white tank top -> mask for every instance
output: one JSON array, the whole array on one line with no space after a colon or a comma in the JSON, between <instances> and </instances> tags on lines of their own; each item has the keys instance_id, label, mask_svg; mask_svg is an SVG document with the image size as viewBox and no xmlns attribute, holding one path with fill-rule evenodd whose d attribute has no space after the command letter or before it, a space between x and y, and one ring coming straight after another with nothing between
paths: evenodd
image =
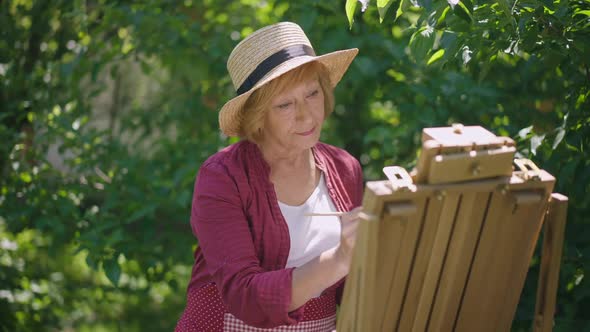
<instances>
[{"instance_id":1,"label":"white tank top","mask_svg":"<svg viewBox=\"0 0 590 332\"><path fill-rule=\"evenodd\" d=\"M291 245L286 266L286 268L297 267L303 265L327 250L337 246L340 240L341 227L339 217L335 216L305 216L305 214L313 212L336 212L337 210L328 192L323 173L321 173L320 181L318 185L303 205L295 206L288 205L279 201L279 206L288 226Z\"/></svg>"}]
</instances>

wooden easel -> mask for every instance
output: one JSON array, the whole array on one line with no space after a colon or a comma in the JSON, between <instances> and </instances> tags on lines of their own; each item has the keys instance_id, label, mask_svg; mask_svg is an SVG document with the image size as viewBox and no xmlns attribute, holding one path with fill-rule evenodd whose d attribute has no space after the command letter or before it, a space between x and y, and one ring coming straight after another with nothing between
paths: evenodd
<instances>
[{"instance_id":1,"label":"wooden easel","mask_svg":"<svg viewBox=\"0 0 590 332\"><path fill-rule=\"evenodd\" d=\"M337 332L360 331L509 331L535 246L543 224L545 228L541 267L533 329L537 331L552 331L568 197L553 193L555 178L528 160L516 160L513 172L514 142L509 138L497 137L483 128L455 126L442 128L426 128L423 132L423 149L417 165L417 171L411 176L401 167L386 167L384 171L390 180L368 182L365 189L363 211L376 217L360 223L355 250L338 320Z\"/></svg>"}]
</instances>

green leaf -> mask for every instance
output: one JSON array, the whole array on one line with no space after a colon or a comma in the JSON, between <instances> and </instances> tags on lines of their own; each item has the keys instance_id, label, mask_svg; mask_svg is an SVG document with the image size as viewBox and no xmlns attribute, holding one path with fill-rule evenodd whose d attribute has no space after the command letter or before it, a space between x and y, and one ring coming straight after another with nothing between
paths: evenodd
<instances>
[{"instance_id":1,"label":"green leaf","mask_svg":"<svg viewBox=\"0 0 590 332\"><path fill-rule=\"evenodd\" d=\"M453 9L455 14L456 14L467 22L471 23L473 20L472 14L471 13L467 6L465 5L463 1L460 1Z\"/></svg>"},{"instance_id":2,"label":"green leaf","mask_svg":"<svg viewBox=\"0 0 590 332\"><path fill-rule=\"evenodd\" d=\"M120 278L121 273L121 269L117 261L117 257L114 258L104 262L104 267L105 273L107 277L111 282L114 286L117 286Z\"/></svg>"},{"instance_id":3,"label":"green leaf","mask_svg":"<svg viewBox=\"0 0 590 332\"><path fill-rule=\"evenodd\" d=\"M436 22L437 27L444 23L445 20L447 15L451 8L450 6L445 6L447 7L442 8L442 13L441 11L440 16L437 20L437 24Z\"/></svg>"},{"instance_id":4,"label":"green leaf","mask_svg":"<svg viewBox=\"0 0 590 332\"><path fill-rule=\"evenodd\" d=\"M421 28L412 35L411 39L409 44L411 53L417 63L422 63L427 55L429 51L433 46L435 38L435 34L432 27L427 26Z\"/></svg>"},{"instance_id":5,"label":"green leaf","mask_svg":"<svg viewBox=\"0 0 590 332\"><path fill-rule=\"evenodd\" d=\"M85 260L87 265L91 268L95 270L99 269L98 268L98 265L95 259L89 254L88 254Z\"/></svg>"},{"instance_id":6,"label":"green leaf","mask_svg":"<svg viewBox=\"0 0 590 332\"><path fill-rule=\"evenodd\" d=\"M440 59L444 56L445 51L444 49L440 49L434 53L430 58L427 63L427 65L429 65L435 62Z\"/></svg>"},{"instance_id":7,"label":"green leaf","mask_svg":"<svg viewBox=\"0 0 590 332\"><path fill-rule=\"evenodd\" d=\"M565 129L562 127L561 127L557 129L557 134L554 140L552 147L553 150L555 150L559 144L560 144L563 139L565 135Z\"/></svg>"},{"instance_id":8,"label":"green leaf","mask_svg":"<svg viewBox=\"0 0 590 332\"><path fill-rule=\"evenodd\" d=\"M507 23L512 24L514 23L514 19L512 15L511 8L510 4L509 4L508 0L501 0L499 1L498 2L499 7L500 6L502 14L504 15L504 19L505 19Z\"/></svg>"},{"instance_id":9,"label":"green leaf","mask_svg":"<svg viewBox=\"0 0 590 332\"><path fill-rule=\"evenodd\" d=\"M106 237L105 242L106 244L111 245L116 244L122 241L124 238L125 237L122 229L120 228L116 228L108 237Z\"/></svg>"},{"instance_id":10,"label":"green leaf","mask_svg":"<svg viewBox=\"0 0 590 332\"><path fill-rule=\"evenodd\" d=\"M27 172L24 172L20 173L20 178L23 182L28 183L29 183L33 180L32 179L31 175Z\"/></svg>"},{"instance_id":11,"label":"green leaf","mask_svg":"<svg viewBox=\"0 0 590 332\"><path fill-rule=\"evenodd\" d=\"M352 29L352 25L354 21L354 14L356 10L358 0L347 0L345 5L345 9L346 13L349 23L349 29Z\"/></svg>"},{"instance_id":12,"label":"green leaf","mask_svg":"<svg viewBox=\"0 0 590 332\"><path fill-rule=\"evenodd\" d=\"M581 10L576 12L575 12L573 16L580 15L584 15L590 17L590 10Z\"/></svg>"},{"instance_id":13,"label":"green leaf","mask_svg":"<svg viewBox=\"0 0 590 332\"><path fill-rule=\"evenodd\" d=\"M382 23L388 10L391 5L395 0L377 0L377 5L380 18L380 23Z\"/></svg>"},{"instance_id":14,"label":"green leaf","mask_svg":"<svg viewBox=\"0 0 590 332\"><path fill-rule=\"evenodd\" d=\"M445 54L447 54L447 56L455 56L459 48L457 33L455 33L451 31L444 31L444 32L440 40L440 46L445 49Z\"/></svg>"},{"instance_id":15,"label":"green leaf","mask_svg":"<svg viewBox=\"0 0 590 332\"><path fill-rule=\"evenodd\" d=\"M408 3L408 1L402 0L401 0L399 4L398 9L397 9L395 18L394 22L403 14L405 9L409 6Z\"/></svg>"}]
</instances>

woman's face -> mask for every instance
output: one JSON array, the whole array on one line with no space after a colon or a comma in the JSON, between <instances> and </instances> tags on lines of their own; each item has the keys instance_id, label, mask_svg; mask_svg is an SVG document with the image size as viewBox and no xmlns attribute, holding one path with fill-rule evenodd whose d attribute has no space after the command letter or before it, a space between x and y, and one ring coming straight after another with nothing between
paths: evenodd
<instances>
[{"instance_id":1,"label":"woman's face","mask_svg":"<svg viewBox=\"0 0 590 332\"><path fill-rule=\"evenodd\" d=\"M304 150L313 147L319 140L321 129L324 119L324 95L320 84L317 78L313 78L291 87L276 96L271 100L270 109L266 112L263 139L264 143L275 145L294 151Z\"/></svg>"}]
</instances>

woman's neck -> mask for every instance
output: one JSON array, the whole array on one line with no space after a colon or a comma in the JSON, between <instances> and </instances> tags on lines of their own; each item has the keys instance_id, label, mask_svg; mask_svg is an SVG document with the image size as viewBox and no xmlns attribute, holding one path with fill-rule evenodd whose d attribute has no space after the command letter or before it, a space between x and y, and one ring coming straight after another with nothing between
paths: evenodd
<instances>
[{"instance_id":1,"label":"woman's neck","mask_svg":"<svg viewBox=\"0 0 590 332\"><path fill-rule=\"evenodd\" d=\"M260 147L263 157L270 167L270 172L269 179L273 184L277 198L279 201L289 205L297 206L303 204L309 197L318 184L321 176L320 170L316 166L315 159L311 148L301 151L290 151L287 153L280 153L281 151L265 149L264 147Z\"/></svg>"},{"instance_id":2,"label":"woman's neck","mask_svg":"<svg viewBox=\"0 0 590 332\"><path fill-rule=\"evenodd\" d=\"M315 161L313 155L312 148L308 149L296 151L286 149L266 144L267 145L261 144L259 147L265 160L274 172L284 170L288 171L296 169L301 170L315 168Z\"/></svg>"}]
</instances>

